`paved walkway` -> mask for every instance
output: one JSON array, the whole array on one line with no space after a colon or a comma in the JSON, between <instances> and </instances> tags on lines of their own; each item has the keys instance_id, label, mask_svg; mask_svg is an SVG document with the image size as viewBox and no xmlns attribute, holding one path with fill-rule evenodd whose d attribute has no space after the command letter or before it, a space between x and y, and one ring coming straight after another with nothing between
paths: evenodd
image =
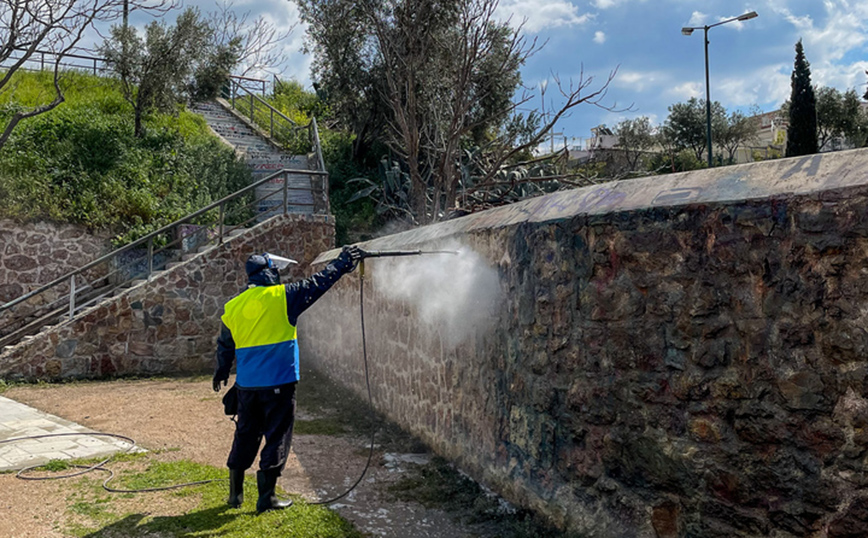
<instances>
[{"instance_id":1,"label":"paved walkway","mask_svg":"<svg viewBox=\"0 0 868 538\"><path fill-rule=\"evenodd\" d=\"M93 433L93 431L80 425L46 413L7 398L0 396L0 472L18 470L29 466L42 464L52 460L63 460L101 457L129 449L131 445L119 439L81 435L22 440L17 442L2 442L9 439L50 434Z\"/></svg>"}]
</instances>

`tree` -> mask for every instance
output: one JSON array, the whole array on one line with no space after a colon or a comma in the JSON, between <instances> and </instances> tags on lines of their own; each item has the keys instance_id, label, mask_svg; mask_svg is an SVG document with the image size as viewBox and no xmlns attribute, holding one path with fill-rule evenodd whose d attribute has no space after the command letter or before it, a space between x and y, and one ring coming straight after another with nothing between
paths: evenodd
<instances>
[{"instance_id":1,"label":"tree","mask_svg":"<svg viewBox=\"0 0 868 538\"><path fill-rule=\"evenodd\" d=\"M669 115L663 125L668 137L678 150L689 149L693 151L699 161L703 161L703 155L707 148L707 114L705 101L692 97L685 103L677 103L669 107ZM720 141L726 129L727 121L725 108L718 102L714 101L711 108L712 122L712 140Z\"/></svg>"},{"instance_id":2,"label":"tree","mask_svg":"<svg viewBox=\"0 0 868 538\"><path fill-rule=\"evenodd\" d=\"M842 132L845 138L851 146L857 148L865 146L868 135L868 115L863 107L858 95L854 89L849 89L843 96L844 121L842 125Z\"/></svg>"},{"instance_id":3,"label":"tree","mask_svg":"<svg viewBox=\"0 0 868 538\"><path fill-rule=\"evenodd\" d=\"M297 23L293 23L283 30L279 30L263 16L250 20L250 12L240 13L232 9L234 5L231 1L224 1L215 12L209 13L209 24L214 31L212 47L217 51L232 50L235 56L236 73L242 76L252 73L266 72L279 75L278 68L287 62L287 57L281 46L295 30Z\"/></svg>"},{"instance_id":4,"label":"tree","mask_svg":"<svg viewBox=\"0 0 868 538\"><path fill-rule=\"evenodd\" d=\"M54 95L48 100L33 107L17 109L3 116L4 125L0 137L0 149L5 144L17 125L23 120L53 110L65 100L61 84L62 75L61 66L64 56L78 51L78 44L94 23L117 20L123 15L125 8L143 10L158 14L166 11L174 5L168 0L0 0L0 63L7 67L0 80L0 93L14 91L10 84L15 74L38 54L49 57L54 73Z\"/></svg>"},{"instance_id":5,"label":"tree","mask_svg":"<svg viewBox=\"0 0 868 538\"><path fill-rule=\"evenodd\" d=\"M383 140L399 158L410 182L409 197L413 219L423 223L439 218L454 207L459 184L476 188L493 183L502 165L528 148L505 145L509 130L501 129L530 96L513 98L520 84L519 68L536 49L535 42L527 42L519 30L495 19L496 0L390 0L385 2L338 0L301 0L302 17L309 23L319 92L326 97L339 118L345 118L356 132L356 140ZM584 94L592 79L583 79L568 88L558 84L566 101L528 141L537 145L564 113L582 102L598 102L605 94L605 88ZM465 158L470 147L480 148L471 164Z\"/></svg>"},{"instance_id":6,"label":"tree","mask_svg":"<svg viewBox=\"0 0 868 538\"><path fill-rule=\"evenodd\" d=\"M835 145L838 140L843 139L853 147L861 147L865 141L866 118L855 90L849 90L843 94L836 89L829 87L821 87L815 90L817 117L818 151L822 151L830 144ZM831 146L829 149L840 149Z\"/></svg>"},{"instance_id":7,"label":"tree","mask_svg":"<svg viewBox=\"0 0 868 538\"><path fill-rule=\"evenodd\" d=\"M180 103L184 102L191 85L191 78L204 59L210 59L212 30L195 9L189 8L179 15L173 28L155 20L146 26L144 40L133 27L115 25L111 30L111 35L100 48L112 69L120 78L125 99L133 106L135 121L135 135L140 138L143 134L143 116L153 110L171 111Z\"/></svg>"},{"instance_id":8,"label":"tree","mask_svg":"<svg viewBox=\"0 0 868 538\"><path fill-rule=\"evenodd\" d=\"M786 157L813 154L818 151L817 115L816 97L811 83L810 72L810 65L805 56L801 40L799 40L795 47L796 54L793 72L791 76L791 91L789 111L789 124L787 132L787 144Z\"/></svg>"},{"instance_id":9,"label":"tree","mask_svg":"<svg viewBox=\"0 0 868 538\"><path fill-rule=\"evenodd\" d=\"M625 159L631 172L640 169L639 165L644 154L650 150L655 144L654 130L647 115L637 118L624 120L618 123L614 128L614 132L618 139L618 145L624 153Z\"/></svg>"},{"instance_id":10,"label":"tree","mask_svg":"<svg viewBox=\"0 0 868 538\"><path fill-rule=\"evenodd\" d=\"M757 122L755 117L758 113L749 117L738 111L734 111L729 116L725 117L726 122L716 140L718 145L727 152L729 163L735 162L736 153L743 144L757 137Z\"/></svg>"},{"instance_id":11,"label":"tree","mask_svg":"<svg viewBox=\"0 0 868 538\"><path fill-rule=\"evenodd\" d=\"M832 140L843 136L843 125L845 121L844 117L843 96L837 89L824 86L815 90L817 122L818 151L822 151Z\"/></svg>"},{"instance_id":12,"label":"tree","mask_svg":"<svg viewBox=\"0 0 868 538\"><path fill-rule=\"evenodd\" d=\"M355 160L359 161L381 137L386 125L385 103L382 98L383 66L377 55L370 19L367 15L365 3L348 0L297 0L301 17L307 25L308 38L304 50L313 55L312 74L314 88L321 99L328 102L333 119L354 134L352 153Z\"/></svg>"}]
</instances>

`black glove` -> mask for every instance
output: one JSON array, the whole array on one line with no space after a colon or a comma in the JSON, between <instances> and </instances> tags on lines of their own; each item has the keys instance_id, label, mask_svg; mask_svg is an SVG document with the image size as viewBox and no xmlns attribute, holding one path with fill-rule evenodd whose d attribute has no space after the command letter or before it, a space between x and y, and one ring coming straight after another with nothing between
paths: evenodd
<instances>
[{"instance_id":1,"label":"black glove","mask_svg":"<svg viewBox=\"0 0 868 538\"><path fill-rule=\"evenodd\" d=\"M363 257L363 252L358 246L344 246L340 254L337 259L345 273L352 272Z\"/></svg>"},{"instance_id":2,"label":"black glove","mask_svg":"<svg viewBox=\"0 0 868 538\"><path fill-rule=\"evenodd\" d=\"M221 388L220 385L222 381L224 388L228 383L228 377L223 377L219 374L215 374L212 383L213 389L215 392L219 392Z\"/></svg>"}]
</instances>

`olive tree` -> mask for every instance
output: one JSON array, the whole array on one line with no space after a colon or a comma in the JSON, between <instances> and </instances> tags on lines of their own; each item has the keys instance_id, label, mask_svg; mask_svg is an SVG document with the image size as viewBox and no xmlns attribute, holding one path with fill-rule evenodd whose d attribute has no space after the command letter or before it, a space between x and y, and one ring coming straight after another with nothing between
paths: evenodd
<instances>
[{"instance_id":1,"label":"olive tree","mask_svg":"<svg viewBox=\"0 0 868 538\"><path fill-rule=\"evenodd\" d=\"M135 122L135 135L140 138L143 134L143 117L152 110L170 111L186 100L192 77L201 63L210 58L209 49L213 31L195 8L188 8L178 16L174 26L168 26L164 22L154 21L147 25L143 37L133 27L118 25L112 27L110 36L101 47L101 52L120 79L124 97L133 107Z\"/></svg>"}]
</instances>

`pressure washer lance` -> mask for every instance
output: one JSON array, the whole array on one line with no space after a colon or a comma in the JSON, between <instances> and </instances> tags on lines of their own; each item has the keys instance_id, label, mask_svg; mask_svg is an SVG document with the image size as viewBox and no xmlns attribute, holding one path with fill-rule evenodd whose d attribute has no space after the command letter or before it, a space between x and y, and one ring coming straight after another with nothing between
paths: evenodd
<instances>
[{"instance_id":1,"label":"pressure washer lance","mask_svg":"<svg viewBox=\"0 0 868 538\"><path fill-rule=\"evenodd\" d=\"M370 407L373 409L373 401L369 375L369 371L367 355L365 323L364 314L364 259L369 258L424 255L429 254L444 254L459 255L458 251L439 250L435 251L410 250L396 251L367 251L360 249L362 256L359 262L359 277L360 315L364 368L366 385ZM372 428L370 446L367 462L358 479L343 493L335 497L321 501L308 503L312 505L319 505L330 504L344 497L354 490L364 477L371 464L375 443L376 428Z\"/></svg>"},{"instance_id":2,"label":"pressure washer lance","mask_svg":"<svg viewBox=\"0 0 868 538\"><path fill-rule=\"evenodd\" d=\"M422 255L445 254L458 255L459 251L439 250L424 251L420 250L401 250L381 251L377 250L371 251L360 250L362 254L362 258L359 264L359 269L360 279L364 279L364 275L365 269L364 260L368 258L393 257Z\"/></svg>"},{"instance_id":3,"label":"pressure washer lance","mask_svg":"<svg viewBox=\"0 0 868 538\"><path fill-rule=\"evenodd\" d=\"M362 253L362 258L389 257L398 256L408 256L434 254L447 254L458 255L459 251L439 250L426 251L418 250L407 250L385 251L367 251L360 249Z\"/></svg>"}]
</instances>

